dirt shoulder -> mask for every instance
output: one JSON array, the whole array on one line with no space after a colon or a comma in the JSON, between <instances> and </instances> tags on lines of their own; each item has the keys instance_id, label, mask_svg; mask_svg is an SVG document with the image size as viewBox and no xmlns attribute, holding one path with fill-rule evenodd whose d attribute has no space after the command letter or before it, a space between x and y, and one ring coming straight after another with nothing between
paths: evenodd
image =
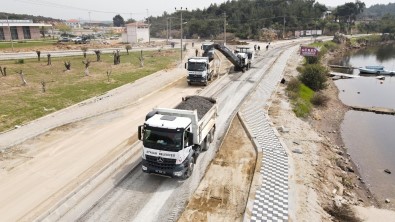
<instances>
[{"instance_id":1,"label":"dirt shoulder","mask_svg":"<svg viewBox=\"0 0 395 222\"><path fill-rule=\"evenodd\" d=\"M254 171L256 159L256 154L252 143L248 137L237 116L232 123L230 130L218 152L215 158L209 166L204 177L185 210L178 221L242 221L249 193L250 185Z\"/></svg>"}]
</instances>

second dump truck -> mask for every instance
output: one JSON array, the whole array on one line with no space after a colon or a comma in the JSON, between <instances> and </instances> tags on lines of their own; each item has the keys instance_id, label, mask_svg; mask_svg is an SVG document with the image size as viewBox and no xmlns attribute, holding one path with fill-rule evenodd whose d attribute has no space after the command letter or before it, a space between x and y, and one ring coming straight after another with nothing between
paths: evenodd
<instances>
[{"instance_id":1,"label":"second dump truck","mask_svg":"<svg viewBox=\"0 0 395 222\"><path fill-rule=\"evenodd\" d=\"M212 77L214 74L214 68L213 61L210 61L208 57L191 57L193 58L189 58L187 63L185 63L185 67L188 71L187 82L188 80L188 85L195 84L199 84L208 85L208 81L211 81Z\"/></svg>"},{"instance_id":2,"label":"second dump truck","mask_svg":"<svg viewBox=\"0 0 395 222\"><path fill-rule=\"evenodd\" d=\"M142 166L142 172L177 178L186 179L191 176L197 159L200 153L209 149L210 145L213 141L215 130L217 115L217 105L215 99L201 96L190 96L184 98L174 109L162 108L155 108L150 112L146 116L144 125L139 126L138 131L138 137L143 143Z\"/></svg>"}]
</instances>

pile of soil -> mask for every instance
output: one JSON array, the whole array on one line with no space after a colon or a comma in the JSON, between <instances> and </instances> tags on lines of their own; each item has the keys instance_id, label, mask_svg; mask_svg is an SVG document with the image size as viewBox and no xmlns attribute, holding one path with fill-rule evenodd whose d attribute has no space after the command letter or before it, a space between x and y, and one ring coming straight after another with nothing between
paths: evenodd
<instances>
[{"instance_id":1,"label":"pile of soil","mask_svg":"<svg viewBox=\"0 0 395 222\"><path fill-rule=\"evenodd\" d=\"M215 103L215 100L210 98L199 96L191 96L184 98L182 102L175 107L175 109L186 110L197 110L198 118L200 119L212 108Z\"/></svg>"}]
</instances>

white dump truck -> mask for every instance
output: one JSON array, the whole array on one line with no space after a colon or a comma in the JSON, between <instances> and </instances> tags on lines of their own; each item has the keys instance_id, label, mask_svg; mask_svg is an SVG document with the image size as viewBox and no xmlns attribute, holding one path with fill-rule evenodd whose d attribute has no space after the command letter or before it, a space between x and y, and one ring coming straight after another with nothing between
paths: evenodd
<instances>
[{"instance_id":1,"label":"white dump truck","mask_svg":"<svg viewBox=\"0 0 395 222\"><path fill-rule=\"evenodd\" d=\"M212 77L214 74L214 68L213 61L210 61L208 57L191 57L193 58L189 58L187 63L185 63L185 69L187 69L188 73L187 79L188 85L197 84L199 84L208 85L208 81L211 81Z\"/></svg>"},{"instance_id":2,"label":"white dump truck","mask_svg":"<svg viewBox=\"0 0 395 222\"><path fill-rule=\"evenodd\" d=\"M214 55L215 51L214 47L211 46L215 43L211 42L203 42L201 48L203 51L203 52L202 56L204 57L208 57L210 61L214 59Z\"/></svg>"},{"instance_id":3,"label":"white dump truck","mask_svg":"<svg viewBox=\"0 0 395 222\"><path fill-rule=\"evenodd\" d=\"M177 178L186 179L192 174L196 161L200 153L207 150L213 141L217 116L217 109L216 100L212 98L197 96L190 96L184 98L174 109L164 108L155 108L146 115L145 124L138 127L138 137L143 143L142 166L142 172Z\"/></svg>"}]
</instances>

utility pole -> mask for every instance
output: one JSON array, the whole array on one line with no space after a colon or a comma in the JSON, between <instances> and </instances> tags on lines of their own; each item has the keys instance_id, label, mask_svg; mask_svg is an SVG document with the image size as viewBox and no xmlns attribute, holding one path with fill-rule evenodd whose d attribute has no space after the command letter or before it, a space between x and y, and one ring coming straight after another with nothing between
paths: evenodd
<instances>
[{"instance_id":1,"label":"utility pole","mask_svg":"<svg viewBox=\"0 0 395 222\"><path fill-rule=\"evenodd\" d=\"M224 12L224 46L226 46L226 12Z\"/></svg>"},{"instance_id":2,"label":"utility pole","mask_svg":"<svg viewBox=\"0 0 395 222\"><path fill-rule=\"evenodd\" d=\"M146 9L147 13L148 28L149 42L150 45L150 24L149 15L149 11L150 10Z\"/></svg>"},{"instance_id":3,"label":"utility pole","mask_svg":"<svg viewBox=\"0 0 395 222\"><path fill-rule=\"evenodd\" d=\"M174 17L169 17L170 21L169 22L169 38L172 38L171 31L172 33L172 18Z\"/></svg>"},{"instance_id":4,"label":"utility pole","mask_svg":"<svg viewBox=\"0 0 395 222\"><path fill-rule=\"evenodd\" d=\"M166 18L166 27L167 33L166 31L167 35L167 43L168 45L169 37L169 18Z\"/></svg>"},{"instance_id":5,"label":"utility pole","mask_svg":"<svg viewBox=\"0 0 395 222\"><path fill-rule=\"evenodd\" d=\"M285 25L286 21L285 18L285 14L283 17L283 39L285 39Z\"/></svg>"},{"instance_id":6,"label":"utility pole","mask_svg":"<svg viewBox=\"0 0 395 222\"><path fill-rule=\"evenodd\" d=\"M181 34L180 38L181 46L181 51L180 49L181 53L181 62L182 64L183 54L182 56L183 48L183 42L182 44L183 36L183 23L182 12L187 10L187 9L186 7L184 11L182 8L182 6L180 10L177 10L175 7L175 10L180 12L181 22L180 21L181 27L181 32L180 30Z\"/></svg>"},{"instance_id":7,"label":"utility pole","mask_svg":"<svg viewBox=\"0 0 395 222\"><path fill-rule=\"evenodd\" d=\"M91 28L92 27L91 16L91 12L88 12L89 16L89 27Z\"/></svg>"},{"instance_id":8,"label":"utility pole","mask_svg":"<svg viewBox=\"0 0 395 222\"><path fill-rule=\"evenodd\" d=\"M14 51L14 48L12 35L9 22L8 17L8 15L6 16L9 30L10 35L10 39L12 47L12 51Z\"/></svg>"}]
</instances>

